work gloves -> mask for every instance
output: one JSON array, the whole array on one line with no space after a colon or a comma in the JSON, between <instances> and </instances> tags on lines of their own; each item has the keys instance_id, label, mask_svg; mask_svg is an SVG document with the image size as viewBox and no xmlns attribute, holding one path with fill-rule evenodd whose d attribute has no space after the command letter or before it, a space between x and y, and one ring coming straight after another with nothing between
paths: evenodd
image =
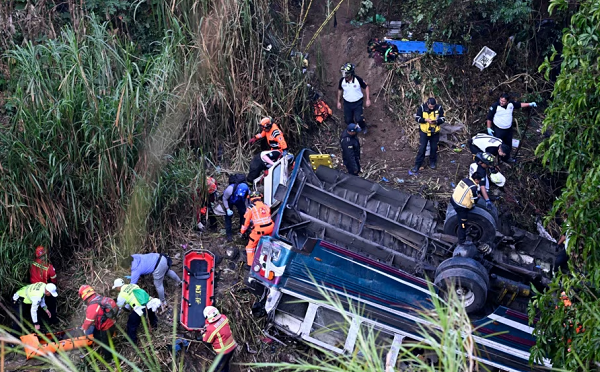
<instances>
[{"instance_id":1,"label":"work gloves","mask_svg":"<svg viewBox=\"0 0 600 372\"><path fill-rule=\"evenodd\" d=\"M493 209L493 204L489 199L485 201L486 204L486 208L488 211L492 211Z\"/></svg>"},{"instance_id":2,"label":"work gloves","mask_svg":"<svg viewBox=\"0 0 600 372\"><path fill-rule=\"evenodd\" d=\"M537 103L536 102L532 102L531 101L530 106L536 108L537 107Z\"/></svg>"},{"instance_id":3,"label":"work gloves","mask_svg":"<svg viewBox=\"0 0 600 372\"><path fill-rule=\"evenodd\" d=\"M252 145L258 140L256 137L252 137L249 141L249 144Z\"/></svg>"},{"instance_id":4,"label":"work gloves","mask_svg":"<svg viewBox=\"0 0 600 372\"><path fill-rule=\"evenodd\" d=\"M233 215L233 211L232 210L228 208L226 212L227 214L227 216L231 216Z\"/></svg>"},{"instance_id":5,"label":"work gloves","mask_svg":"<svg viewBox=\"0 0 600 372\"><path fill-rule=\"evenodd\" d=\"M491 136L495 135L494 134L494 130L491 128L487 128L487 133Z\"/></svg>"}]
</instances>

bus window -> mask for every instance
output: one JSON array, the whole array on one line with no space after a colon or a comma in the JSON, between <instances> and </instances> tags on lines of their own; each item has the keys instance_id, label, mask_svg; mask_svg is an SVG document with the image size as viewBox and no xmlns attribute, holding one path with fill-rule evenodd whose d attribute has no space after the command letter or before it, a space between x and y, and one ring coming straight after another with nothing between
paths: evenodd
<instances>
[{"instance_id":1,"label":"bus window","mask_svg":"<svg viewBox=\"0 0 600 372\"><path fill-rule=\"evenodd\" d=\"M330 345L339 349L344 349L344 347L350 325L340 313L323 307L319 307L316 312L316 315L309 334L310 337Z\"/></svg>"}]
</instances>

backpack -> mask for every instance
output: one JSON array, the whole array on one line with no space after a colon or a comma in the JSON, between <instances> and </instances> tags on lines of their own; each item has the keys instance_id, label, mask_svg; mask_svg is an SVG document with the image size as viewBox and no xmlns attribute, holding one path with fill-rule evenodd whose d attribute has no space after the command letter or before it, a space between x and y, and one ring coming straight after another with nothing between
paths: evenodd
<instances>
[{"instance_id":1,"label":"backpack","mask_svg":"<svg viewBox=\"0 0 600 372\"><path fill-rule=\"evenodd\" d=\"M235 185L231 196L229 200L232 204L235 204L241 200L245 199L249 190L248 186L245 182L247 177L243 174L233 174L229 176L229 185Z\"/></svg>"},{"instance_id":2,"label":"backpack","mask_svg":"<svg viewBox=\"0 0 600 372\"><path fill-rule=\"evenodd\" d=\"M90 305L93 304L98 304L101 308L103 310L103 314L100 323L102 325L104 325L106 321L111 320L114 325L114 319L116 319L119 309L117 305L113 299L109 297L99 296L99 298L94 299L90 301Z\"/></svg>"},{"instance_id":3,"label":"backpack","mask_svg":"<svg viewBox=\"0 0 600 372\"><path fill-rule=\"evenodd\" d=\"M315 120L320 123L322 123L326 120L332 115L332 111L330 107L321 99L318 99L313 105L315 117Z\"/></svg>"},{"instance_id":4,"label":"backpack","mask_svg":"<svg viewBox=\"0 0 600 372\"><path fill-rule=\"evenodd\" d=\"M250 190L249 189L248 185L244 182L239 184L235 186L231 197L230 198L230 203L235 204L236 204L241 201L245 200Z\"/></svg>"},{"instance_id":5,"label":"backpack","mask_svg":"<svg viewBox=\"0 0 600 372\"><path fill-rule=\"evenodd\" d=\"M245 176L244 174L233 174L229 176L229 181L228 181L230 185L232 184L236 185L245 182L246 177Z\"/></svg>"},{"instance_id":6,"label":"backpack","mask_svg":"<svg viewBox=\"0 0 600 372\"><path fill-rule=\"evenodd\" d=\"M149 302L150 298L149 294L144 290L139 288L133 290L133 294L141 306L144 306Z\"/></svg>"}]
</instances>

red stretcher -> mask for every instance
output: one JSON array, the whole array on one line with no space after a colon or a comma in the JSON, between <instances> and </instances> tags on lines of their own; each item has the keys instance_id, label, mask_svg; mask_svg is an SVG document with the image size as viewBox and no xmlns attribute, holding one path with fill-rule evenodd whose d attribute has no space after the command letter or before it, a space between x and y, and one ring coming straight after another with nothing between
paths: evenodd
<instances>
[{"instance_id":1,"label":"red stretcher","mask_svg":"<svg viewBox=\"0 0 600 372\"><path fill-rule=\"evenodd\" d=\"M205 326L205 319L203 313L205 307L213 304L214 296L214 275L215 257L211 252L203 250L193 250L186 253L184 257L183 266L183 280L182 291L181 314L180 321L183 327L189 331L197 331Z\"/></svg>"}]
</instances>

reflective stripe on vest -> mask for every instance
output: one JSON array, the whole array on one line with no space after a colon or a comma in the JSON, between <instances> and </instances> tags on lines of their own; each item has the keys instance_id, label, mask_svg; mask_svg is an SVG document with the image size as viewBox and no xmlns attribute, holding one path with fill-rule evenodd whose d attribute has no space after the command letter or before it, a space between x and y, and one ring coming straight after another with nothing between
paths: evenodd
<instances>
[{"instance_id":1,"label":"reflective stripe on vest","mask_svg":"<svg viewBox=\"0 0 600 372\"><path fill-rule=\"evenodd\" d=\"M23 298L23 303L28 304L32 304L31 297L43 298L45 294L45 289L46 283L41 282L29 285L24 287L17 291L18 296Z\"/></svg>"},{"instance_id":2,"label":"reflective stripe on vest","mask_svg":"<svg viewBox=\"0 0 600 372\"><path fill-rule=\"evenodd\" d=\"M225 327L225 326L229 324L228 319L224 320L213 332L208 338L208 342L213 343L213 348L215 352L220 353L226 353L232 350L237 345L232 334L231 337L231 341L226 345L223 344L223 339L220 333L221 329ZM217 338L221 347L214 347L214 337L218 337Z\"/></svg>"},{"instance_id":3,"label":"reflective stripe on vest","mask_svg":"<svg viewBox=\"0 0 600 372\"><path fill-rule=\"evenodd\" d=\"M476 136L472 138L472 141L473 145L480 149L481 151L485 151L489 147L498 147L502 144L502 140L498 138L489 135L483 134L477 134Z\"/></svg>"},{"instance_id":4,"label":"reflective stripe on vest","mask_svg":"<svg viewBox=\"0 0 600 372\"><path fill-rule=\"evenodd\" d=\"M122 286L119 296L126 300L125 301L125 302L134 308L141 305L137 300L134 294L133 293L134 290L139 289L139 286L135 284L126 284Z\"/></svg>"},{"instance_id":5,"label":"reflective stripe on vest","mask_svg":"<svg viewBox=\"0 0 600 372\"><path fill-rule=\"evenodd\" d=\"M438 133L440 130L441 126L436 122L432 124L426 122L424 123L418 123L420 124L420 128L422 132L427 133L428 136L431 136L432 132L430 130L433 126L434 132L432 133ZM437 106L437 110L427 112L423 110L422 114L423 119L437 120L439 117L439 107L441 106Z\"/></svg>"},{"instance_id":6,"label":"reflective stripe on vest","mask_svg":"<svg viewBox=\"0 0 600 372\"><path fill-rule=\"evenodd\" d=\"M474 201L477 197L477 186L470 178L465 178L459 182L453 193L452 198L457 204L466 208L471 209L473 206ZM472 194L469 197L469 191Z\"/></svg>"},{"instance_id":7,"label":"reflective stripe on vest","mask_svg":"<svg viewBox=\"0 0 600 372\"><path fill-rule=\"evenodd\" d=\"M254 225L256 229L262 225L267 224L272 222L270 208L266 206L263 202L255 202L254 205L250 208L252 215L251 219Z\"/></svg>"}]
</instances>

